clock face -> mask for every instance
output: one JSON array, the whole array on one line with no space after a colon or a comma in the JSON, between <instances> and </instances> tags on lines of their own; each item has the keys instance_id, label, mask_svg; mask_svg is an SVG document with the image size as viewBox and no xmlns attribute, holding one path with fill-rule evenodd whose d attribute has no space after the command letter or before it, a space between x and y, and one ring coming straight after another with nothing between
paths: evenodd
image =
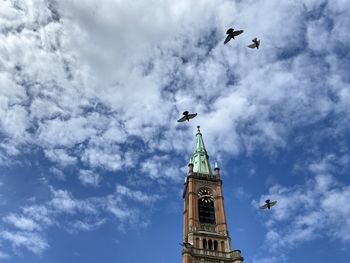
<instances>
[{"instance_id":1,"label":"clock face","mask_svg":"<svg viewBox=\"0 0 350 263\"><path fill-rule=\"evenodd\" d=\"M214 201L214 197L212 193L209 189L201 189L198 193L199 200L205 203L210 203Z\"/></svg>"}]
</instances>

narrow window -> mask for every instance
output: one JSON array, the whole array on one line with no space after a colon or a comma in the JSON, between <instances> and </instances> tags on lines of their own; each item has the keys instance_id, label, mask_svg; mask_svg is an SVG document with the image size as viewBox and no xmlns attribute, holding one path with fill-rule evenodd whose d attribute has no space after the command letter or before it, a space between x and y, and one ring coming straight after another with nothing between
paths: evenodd
<instances>
[{"instance_id":1,"label":"narrow window","mask_svg":"<svg viewBox=\"0 0 350 263\"><path fill-rule=\"evenodd\" d=\"M208 249L211 250L212 250L212 240L209 240L208 243Z\"/></svg>"},{"instance_id":2,"label":"narrow window","mask_svg":"<svg viewBox=\"0 0 350 263\"><path fill-rule=\"evenodd\" d=\"M217 251L218 249L218 243L215 239L214 244L214 250Z\"/></svg>"},{"instance_id":3,"label":"narrow window","mask_svg":"<svg viewBox=\"0 0 350 263\"><path fill-rule=\"evenodd\" d=\"M207 240L205 239L203 239L203 249L206 249L207 247Z\"/></svg>"},{"instance_id":4,"label":"narrow window","mask_svg":"<svg viewBox=\"0 0 350 263\"><path fill-rule=\"evenodd\" d=\"M199 246L200 242L199 238L196 238L196 246L194 247L199 248L200 244Z\"/></svg>"},{"instance_id":5,"label":"narrow window","mask_svg":"<svg viewBox=\"0 0 350 263\"><path fill-rule=\"evenodd\" d=\"M199 219L200 223L209 224L216 224L215 215L214 201L214 197L212 192L210 189L204 188L199 191L198 196L198 201Z\"/></svg>"}]
</instances>

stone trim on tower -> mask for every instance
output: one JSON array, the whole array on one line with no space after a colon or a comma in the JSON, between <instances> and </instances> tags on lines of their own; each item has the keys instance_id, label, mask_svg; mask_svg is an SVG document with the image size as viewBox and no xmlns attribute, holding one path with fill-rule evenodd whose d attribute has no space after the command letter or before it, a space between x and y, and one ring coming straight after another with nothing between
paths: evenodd
<instances>
[{"instance_id":1,"label":"stone trim on tower","mask_svg":"<svg viewBox=\"0 0 350 263\"><path fill-rule=\"evenodd\" d=\"M231 250L231 240L227 226L222 187L222 182L220 174L220 169L216 161L214 167L215 174L213 174L210 166L209 159L199 127L196 136L195 150L188 165L188 174L185 181L183 194L184 202L184 244L182 252L182 263L216 262L219 263L242 263L243 261L240 250ZM213 208L215 215L215 220L213 220ZM202 220L200 220L200 213L206 213L201 215Z\"/></svg>"}]
</instances>

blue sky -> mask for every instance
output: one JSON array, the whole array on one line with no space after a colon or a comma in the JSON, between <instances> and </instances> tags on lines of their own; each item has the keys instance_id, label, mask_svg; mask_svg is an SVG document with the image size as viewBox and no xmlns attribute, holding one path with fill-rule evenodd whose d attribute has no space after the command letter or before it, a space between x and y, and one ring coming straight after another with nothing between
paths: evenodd
<instances>
[{"instance_id":1,"label":"blue sky","mask_svg":"<svg viewBox=\"0 0 350 263\"><path fill-rule=\"evenodd\" d=\"M0 4L0 262L92 262L180 262L182 233L182 189L188 161L193 151L196 126L200 125L212 165L216 159L222 171L227 219L234 249L241 249L246 262L261 263L306 262L347 262L350 255L350 179L349 175L350 51L349 42L350 6L348 1L296 0L199 1L191 0L170 1L76 0L4 0ZM231 27L245 31L234 40L223 46L226 30ZM189 123L180 124L175 121L185 109L199 114ZM278 200L278 205L270 211L260 211L257 206L267 198ZM260 50L252 50L247 48L254 36L261 39Z\"/></svg>"}]
</instances>

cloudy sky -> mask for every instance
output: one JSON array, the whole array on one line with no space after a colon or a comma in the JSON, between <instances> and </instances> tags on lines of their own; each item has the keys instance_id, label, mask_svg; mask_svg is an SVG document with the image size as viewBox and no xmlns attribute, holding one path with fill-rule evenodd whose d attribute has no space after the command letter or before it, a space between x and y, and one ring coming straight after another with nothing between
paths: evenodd
<instances>
[{"instance_id":1,"label":"cloudy sky","mask_svg":"<svg viewBox=\"0 0 350 263\"><path fill-rule=\"evenodd\" d=\"M12 263L111 262L139 262L170 263L181 262L182 218L182 187L188 161L193 149L196 126L200 125L211 161L217 160L222 170L228 223L234 249L241 249L246 262L260 263L307 262L347 262L350 255L350 52L350 5L348 0L235 0L83 0L0 0L0 261ZM227 44L222 45L228 27L245 30L243 34ZM189 123L179 124L175 121L184 110L198 113L198 117ZM256 207L267 198L279 200L278 205L272 211L261 211ZM262 39L259 51L246 48L254 37Z\"/></svg>"}]
</instances>

